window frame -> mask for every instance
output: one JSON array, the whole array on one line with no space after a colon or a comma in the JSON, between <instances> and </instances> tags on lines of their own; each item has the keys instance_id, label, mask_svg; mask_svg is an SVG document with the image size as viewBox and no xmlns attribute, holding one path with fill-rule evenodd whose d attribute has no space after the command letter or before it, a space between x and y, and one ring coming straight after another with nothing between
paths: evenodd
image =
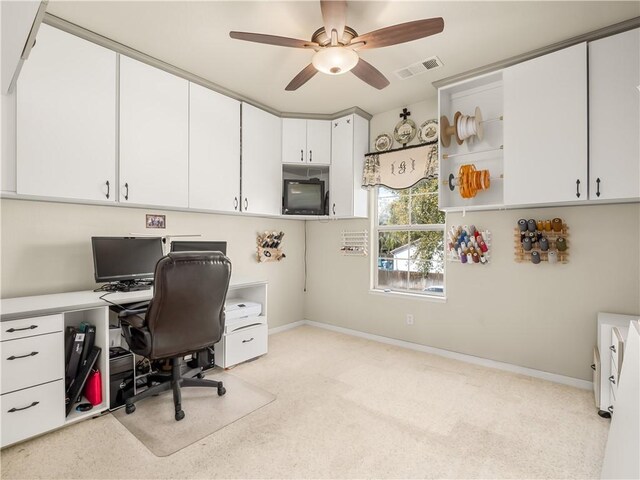
<instances>
[{"instance_id":1,"label":"window frame","mask_svg":"<svg viewBox=\"0 0 640 480\"><path fill-rule=\"evenodd\" d=\"M371 225L372 234L370 239L371 243L370 286L369 293L373 294L397 297L410 297L423 299L438 302L446 302L446 296L447 292L446 283L446 258L446 232L447 212L444 210L444 223L440 224L391 225L379 225L378 208L379 190L380 186L376 186L370 190L369 201L370 199ZM442 295L436 295L431 293L412 290L392 289L380 288L378 285L378 259L380 258L379 247L379 233L387 231L398 231L403 232L426 231L435 231L442 232L443 236L443 291ZM439 196L439 191L440 185L438 185L438 190L430 194Z\"/></svg>"}]
</instances>

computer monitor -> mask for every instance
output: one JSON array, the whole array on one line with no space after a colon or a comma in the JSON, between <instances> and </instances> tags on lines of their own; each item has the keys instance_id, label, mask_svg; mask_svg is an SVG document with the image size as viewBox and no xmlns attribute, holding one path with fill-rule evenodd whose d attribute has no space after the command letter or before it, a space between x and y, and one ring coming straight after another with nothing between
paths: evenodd
<instances>
[{"instance_id":1,"label":"computer monitor","mask_svg":"<svg viewBox=\"0 0 640 480\"><path fill-rule=\"evenodd\" d=\"M171 241L171 252L196 251L218 251L225 255L226 255L227 243L226 241Z\"/></svg>"},{"instance_id":2,"label":"computer monitor","mask_svg":"<svg viewBox=\"0 0 640 480\"><path fill-rule=\"evenodd\" d=\"M163 256L162 239L158 237L92 237L92 243L94 263L95 282L125 282L153 278L156 264Z\"/></svg>"}]
</instances>

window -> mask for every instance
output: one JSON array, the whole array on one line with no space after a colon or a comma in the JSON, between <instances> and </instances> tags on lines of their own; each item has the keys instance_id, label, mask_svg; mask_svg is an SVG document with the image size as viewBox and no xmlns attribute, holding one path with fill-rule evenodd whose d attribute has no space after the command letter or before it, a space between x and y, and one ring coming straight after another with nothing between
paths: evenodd
<instances>
[{"instance_id":1,"label":"window","mask_svg":"<svg viewBox=\"0 0 640 480\"><path fill-rule=\"evenodd\" d=\"M377 238L376 265L373 284L375 289L438 296L444 296L444 264L445 256L444 245L445 213L438 210L438 178L422 180L411 188L400 190L395 190L382 186L375 187L375 206L374 231Z\"/></svg>"}]
</instances>

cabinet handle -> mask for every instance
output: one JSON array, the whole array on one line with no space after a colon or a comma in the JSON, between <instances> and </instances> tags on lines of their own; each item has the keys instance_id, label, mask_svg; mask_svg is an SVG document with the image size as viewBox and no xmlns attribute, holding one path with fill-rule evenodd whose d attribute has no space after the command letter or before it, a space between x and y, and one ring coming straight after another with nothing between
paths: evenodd
<instances>
[{"instance_id":1,"label":"cabinet handle","mask_svg":"<svg viewBox=\"0 0 640 480\"><path fill-rule=\"evenodd\" d=\"M30 325L29 327L17 328L11 328L5 331L8 333L12 333L18 331L30 330L33 329L38 328L38 325Z\"/></svg>"},{"instance_id":2,"label":"cabinet handle","mask_svg":"<svg viewBox=\"0 0 640 480\"><path fill-rule=\"evenodd\" d=\"M237 210L238 208L238 198L236 197L234 197L234 210Z\"/></svg>"},{"instance_id":3,"label":"cabinet handle","mask_svg":"<svg viewBox=\"0 0 640 480\"><path fill-rule=\"evenodd\" d=\"M244 210L247 211L248 209L248 200L245 196L244 203Z\"/></svg>"},{"instance_id":4,"label":"cabinet handle","mask_svg":"<svg viewBox=\"0 0 640 480\"><path fill-rule=\"evenodd\" d=\"M616 383L615 378L612 374L609 378L609 381L613 384L615 384Z\"/></svg>"},{"instance_id":5,"label":"cabinet handle","mask_svg":"<svg viewBox=\"0 0 640 480\"><path fill-rule=\"evenodd\" d=\"M13 413L19 411L25 410L29 408L33 407L39 404L41 402L35 401L29 405L25 407L19 408L15 408L15 407L8 410L8 413Z\"/></svg>"},{"instance_id":6,"label":"cabinet handle","mask_svg":"<svg viewBox=\"0 0 640 480\"><path fill-rule=\"evenodd\" d=\"M578 178L576 181L576 197L580 198L580 181Z\"/></svg>"},{"instance_id":7,"label":"cabinet handle","mask_svg":"<svg viewBox=\"0 0 640 480\"><path fill-rule=\"evenodd\" d=\"M107 189L106 198L109 199L110 197L110 183L107 179L106 184Z\"/></svg>"},{"instance_id":8,"label":"cabinet handle","mask_svg":"<svg viewBox=\"0 0 640 480\"><path fill-rule=\"evenodd\" d=\"M19 356L15 356L13 355L7 358L7 360L12 360L29 357L37 355L40 352L34 351L31 352L31 353Z\"/></svg>"},{"instance_id":9,"label":"cabinet handle","mask_svg":"<svg viewBox=\"0 0 640 480\"><path fill-rule=\"evenodd\" d=\"M333 203L332 210L333 215L335 215L335 205L336 207L335 203Z\"/></svg>"},{"instance_id":10,"label":"cabinet handle","mask_svg":"<svg viewBox=\"0 0 640 480\"><path fill-rule=\"evenodd\" d=\"M613 413L614 408L613 406L614 405L609 406L607 409L612 415Z\"/></svg>"},{"instance_id":11,"label":"cabinet handle","mask_svg":"<svg viewBox=\"0 0 640 480\"><path fill-rule=\"evenodd\" d=\"M254 340L253 336L252 338L251 338L247 340L243 340L242 343L246 343L250 342Z\"/></svg>"},{"instance_id":12,"label":"cabinet handle","mask_svg":"<svg viewBox=\"0 0 640 480\"><path fill-rule=\"evenodd\" d=\"M615 353L616 353L616 349L615 345L612 345L609 347L612 352Z\"/></svg>"},{"instance_id":13,"label":"cabinet handle","mask_svg":"<svg viewBox=\"0 0 640 480\"><path fill-rule=\"evenodd\" d=\"M301 148L301 162L304 162L304 152Z\"/></svg>"},{"instance_id":14,"label":"cabinet handle","mask_svg":"<svg viewBox=\"0 0 640 480\"><path fill-rule=\"evenodd\" d=\"M596 181L597 187L596 196L599 197L600 195L600 182L601 182L600 178L597 178Z\"/></svg>"},{"instance_id":15,"label":"cabinet handle","mask_svg":"<svg viewBox=\"0 0 640 480\"><path fill-rule=\"evenodd\" d=\"M124 196L125 200L128 200L129 196L129 188L128 183L125 183L125 187L126 191Z\"/></svg>"},{"instance_id":16,"label":"cabinet handle","mask_svg":"<svg viewBox=\"0 0 640 480\"><path fill-rule=\"evenodd\" d=\"M312 162L312 150L309 150L309 162Z\"/></svg>"},{"instance_id":17,"label":"cabinet handle","mask_svg":"<svg viewBox=\"0 0 640 480\"><path fill-rule=\"evenodd\" d=\"M595 371L596 370L596 366L595 364L591 364L591 369Z\"/></svg>"}]
</instances>

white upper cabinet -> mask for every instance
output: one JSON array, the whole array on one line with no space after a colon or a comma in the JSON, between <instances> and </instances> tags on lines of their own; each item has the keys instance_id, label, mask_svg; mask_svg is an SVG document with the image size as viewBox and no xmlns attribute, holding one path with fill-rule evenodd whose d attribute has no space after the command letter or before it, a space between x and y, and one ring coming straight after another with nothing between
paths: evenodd
<instances>
[{"instance_id":1,"label":"white upper cabinet","mask_svg":"<svg viewBox=\"0 0 640 480\"><path fill-rule=\"evenodd\" d=\"M503 75L504 87L504 201L506 205L547 204L586 200L587 194L587 46L583 43L506 68Z\"/></svg>"},{"instance_id":2,"label":"white upper cabinet","mask_svg":"<svg viewBox=\"0 0 640 480\"><path fill-rule=\"evenodd\" d=\"M327 120L312 120L285 118L282 122L282 162L289 164L306 164L329 165L331 162L331 122Z\"/></svg>"},{"instance_id":3,"label":"white upper cabinet","mask_svg":"<svg viewBox=\"0 0 640 480\"><path fill-rule=\"evenodd\" d=\"M22 70L17 88L17 194L75 199L113 201L117 198L116 190L116 53L49 26L42 25L38 33L37 42Z\"/></svg>"},{"instance_id":4,"label":"white upper cabinet","mask_svg":"<svg viewBox=\"0 0 640 480\"><path fill-rule=\"evenodd\" d=\"M589 43L589 160L590 178L589 199L638 199L640 195L640 90L640 29L629 31Z\"/></svg>"},{"instance_id":5,"label":"white upper cabinet","mask_svg":"<svg viewBox=\"0 0 640 480\"><path fill-rule=\"evenodd\" d=\"M194 208L230 212L239 211L240 195L240 102L193 83L190 83L189 106L189 207Z\"/></svg>"},{"instance_id":6,"label":"white upper cabinet","mask_svg":"<svg viewBox=\"0 0 640 480\"><path fill-rule=\"evenodd\" d=\"M367 191L361 187L364 162L364 157L368 147L368 122L359 116L354 114L332 121L332 161L330 172L329 215L336 217L367 217Z\"/></svg>"},{"instance_id":7,"label":"white upper cabinet","mask_svg":"<svg viewBox=\"0 0 640 480\"><path fill-rule=\"evenodd\" d=\"M189 81L121 55L120 60L120 202L128 203L181 207L187 207L189 200L188 189Z\"/></svg>"},{"instance_id":8,"label":"white upper cabinet","mask_svg":"<svg viewBox=\"0 0 640 480\"><path fill-rule=\"evenodd\" d=\"M243 102L242 107L242 210L249 213L280 215L282 206L282 120L278 117Z\"/></svg>"}]
</instances>

